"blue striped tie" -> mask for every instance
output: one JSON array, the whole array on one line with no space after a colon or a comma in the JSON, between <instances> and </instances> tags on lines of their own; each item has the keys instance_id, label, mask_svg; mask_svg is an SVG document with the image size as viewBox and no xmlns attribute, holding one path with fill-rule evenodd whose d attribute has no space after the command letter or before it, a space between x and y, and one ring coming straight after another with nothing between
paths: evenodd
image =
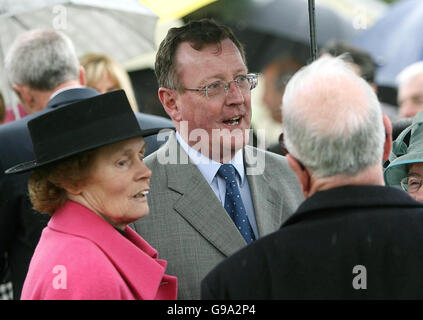
<instances>
[{"instance_id":1,"label":"blue striped tie","mask_svg":"<svg viewBox=\"0 0 423 320\"><path fill-rule=\"evenodd\" d=\"M248 244L255 240L255 237L248 219L238 186L236 179L235 170L234 166L231 164L222 164L218 171L219 176L225 179L226 185L225 205L224 206L226 210L234 222L238 229L241 234L244 238Z\"/></svg>"}]
</instances>

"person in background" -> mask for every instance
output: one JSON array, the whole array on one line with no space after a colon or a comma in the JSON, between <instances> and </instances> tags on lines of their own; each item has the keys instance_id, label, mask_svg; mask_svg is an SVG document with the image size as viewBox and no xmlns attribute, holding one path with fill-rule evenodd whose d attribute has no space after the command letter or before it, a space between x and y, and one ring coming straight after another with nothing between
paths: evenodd
<instances>
[{"instance_id":1,"label":"person in background","mask_svg":"<svg viewBox=\"0 0 423 320\"><path fill-rule=\"evenodd\" d=\"M252 115L252 126L257 134L257 142L259 147L263 146L268 150L280 154L278 146L278 138L281 133L282 115L282 98L286 85L289 80L304 64L299 61L294 57L290 56L283 56L275 59L266 65L262 71L260 81L263 80L258 86L259 91L254 92L255 97L255 102ZM262 129L262 134L258 131Z\"/></svg>"},{"instance_id":2,"label":"person in background","mask_svg":"<svg viewBox=\"0 0 423 320\"><path fill-rule=\"evenodd\" d=\"M378 89L375 80L376 66L377 66L372 57L369 53L359 48L347 43L338 40L334 40L328 42L320 51L320 56L327 54L334 57L345 54L344 59L347 59L349 64L358 75L368 82L377 95ZM380 101L383 113L389 117L392 122L398 119L398 107Z\"/></svg>"},{"instance_id":3,"label":"person in background","mask_svg":"<svg viewBox=\"0 0 423 320\"><path fill-rule=\"evenodd\" d=\"M410 65L404 69L398 74L397 78L398 90L398 94L399 116L402 118L411 118L415 116L419 111L423 110L423 61L419 61Z\"/></svg>"},{"instance_id":4,"label":"person in background","mask_svg":"<svg viewBox=\"0 0 423 320\"><path fill-rule=\"evenodd\" d=\"M338 40L333 41L329 41L320 51L320 56L328 55L334 57L343 55L343 59L347 61L349 66L360 76L369 83L377 95L377 86L375 82L375 73L376 65L371 56L371 55L363 50L352 45ZM383 113L389 117L391 121L396 121L398 117L398 111L396 107L385 103L381 103ZM283 132L279 137L279 143L269 146L268 150L277 153L284 155L287 153L283 144Z\"/></svg>"},{"instance_id":5,"label":"person in background","mask_svg":"<svg viewBox=\"0 0 423 320\"><path fill-rule=\"evenodd\" d=\"M251 120L251 91L256 85L257 76L248 72L243 47L230 29L209 19L190 22L179 28L171 28L160 45L156 57L155 70L160 88L158 94L164 108L174 122L177 132L171 135L166 145L146 158L145 162L153 172L149 201L151 213L146 219L134 222L134 229L155 247L169 263L168 271L178 277L178 298L183 299L200 299L200 281L215 265L249 243L279 228L282 222L288 218L302 200L301 192L294 176L283 157L247 145Z\"/></svg>"},{"instance_id":6,"label":"person in background","mask_svg":"<svg viewBox=\"0 0 423 320\"><path fill-rule=\"evenodd\" d=\"M423 111L421 111L412 119L412 124L403 130L394 141L392 151L389 158L389 164L384 171L384 175L387 185L400 188L408 193L412 197L418 201L423 202L423 193L421 189L423 173Z\"/></svg>"},{"instance_id":7,"label":"person in background","mask_svg":"<svg viewBox=\"0 0 423 320\"><path fill-rule=\"evenodd\" d=\"M24 33L16 39L6 54L5 63L5 70L11 86L18 96L21 103L30 114L23 118L0 126L0 254L7 253L13 287L14 299L19 298L30 260L41 234L42 229L46 226L48 217L33 210L28 195L28 175L10 176L4 175L4 170L18 163L34 159L33 147L27 125L28 121L38 116L75 101L99 95L95 90L85 87L85 73L79 63L71 40L63 33L53 30L31 30Z\"/></svg>"},{"instance_id":8,"label":"person in background","mask_svg":"<svg viewBox=\"0 0 423 320\"><path fill-rule=\"evenodd\" d=\"M398 138L401 133L402 132L410 126L412 125L413 118L401 118L392 122L392 139L395 140ZM383 167L385 169L389 166L391 157L384 162ZM409 140L409 134L406 139L404 140L407 144Z\"/></svg>"},{"instance_id":9,"label":"person in background","mask_svg":"<svg viewBox=\"0 0 423 320\"><path fill-rule=\"evenodd\" d=\"M284 56L273 61L266 66L262 72L265 84L265 87L262 98L271 115L272 119L280 124L282 123L282 110L281 112L282 99L286 85L291 77L304 65L293 57L288 56Z\"/></svg>"},{"instance_id":10,"label":"person in background","mask_svg":"<svg viewBox=\"0 0 423 320\"><path fill-rule=\"evenodd\" d=\"M132 108L136 115L141 127L146 128L154 128L158 127L167 128L173 128L173 123L169 119L154 115L138 112L139 109L137 103L129 76L125 69L118 63L108 55L104 54L89 53L80 57L80 64L84 67L85 71L87 86L96 89L98 92L103 93L109 92L120 89L124 89ZM157 136L153 136L151 137L146 137L147 149L146 156L157 150L167 139L158 140Z\"/></svg>"},{"instance_id":11,"label":"person in background","mask_svg":"<svg viewBox=\"0 0 423 320\"><path fill-rule=\"evenodd\" d=\"M177 278L165 274L166 261L159 260L157 251L126 225L147 215L149 211L147 200L151 171L142 163L146 145L142 137L157 133L158 130L141 130L123 89L73 103L37 117L28 122L35 153L35 161L25 162L6 170L6 174L16 174L33 170L28 185L31 201L37 211L51 215L48 225L43 231L31 261L22 291L21 300L93 300L176 299Z\"/></svg>"},{"instance_id":12,"label":"person in background","mask_svg":"<svg viewBox=\"0 0 423 320\"><path fill-rule=\"evenodd\" d=\"M388 158L392 143L390 119L382 113L378 99L370 85L360 77L340 58L322 57L298 72L288 83L283 100L284 138L288 151L287 160L301 185L305 200L296 212L282 226L279 230L234 254L211 271L202 282L202 298L210 299L423 299L423 248L420 244L423 240L423 204L414 200L403 191L385 186L381 161Z\"/></svg>"},{"instance_id":13,"label":"person in background","mask_svg":"<svg viewBox=\"0 0 423 320\"><path fill-rule=\"evenodd\" d=\"M125 69L113 59L109 56L105 54L87 53L79 58L80 63L84 67L86 75L87 86L95 89L100 93L105 93L120 89L124 89L133 110L135 112L139 111L137 103L129 76Z\"/></svg>"}]
</instances>

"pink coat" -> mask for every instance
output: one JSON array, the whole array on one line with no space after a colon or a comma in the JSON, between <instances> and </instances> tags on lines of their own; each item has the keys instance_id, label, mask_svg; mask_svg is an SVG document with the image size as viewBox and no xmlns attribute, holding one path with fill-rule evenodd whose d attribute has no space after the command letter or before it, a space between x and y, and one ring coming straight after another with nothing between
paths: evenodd
<instances>
[{"instance_id":1,"label":"pink coat","mask_svg":"<svg viewBox=\"0 0 423 320\"><path fill-rule=\"evenodd\" d=\"M54 213L47 226L44 230L32 258L22 292L21 299L97 300L156 299L161 300L176 299L177 289L177 277L165 275L166 261L157 259L157 251L130 228L126 227L126 237L119 233L116 229L103 219L85 207L69 200L64 206Z\"/></svg>"}]
</instances>

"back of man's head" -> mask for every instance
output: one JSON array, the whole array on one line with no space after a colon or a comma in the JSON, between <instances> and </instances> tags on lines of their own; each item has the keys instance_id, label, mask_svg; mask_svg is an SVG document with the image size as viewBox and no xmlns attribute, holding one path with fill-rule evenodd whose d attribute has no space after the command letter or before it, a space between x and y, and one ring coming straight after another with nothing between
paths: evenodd
<instances>
[{"instance_id":1,"label":"back of man's head","mask_svg":"<svg viewBox=\"0 0 423 320\"><path fill-rule=\"evenodd\" d=\"M71 80L78 80L79 74L79 62L73 45L70 39L62 33L54 30L33 30L23 34L14 41L6 56L5 63L5 68L11 85L25 85L33 89L41 91L49 91L53 90L58 86Z\"/></svg>"},{"instance_id":2,"label":"back of man's head","mask_svg":"<svg viewBox=\"0 0 423 320\"><path fill-rule=\"evenodd\" d=\"M287 148L293 157L300 161L314 176L322 178L340 175L354 176L370 166L382 163L385 134L380 105L374 92L367 82L355 74L351 67L340 58L323 57L298 71L289 82L286 88L283 100L284 137Z\"/></svg>"}]
</instances>

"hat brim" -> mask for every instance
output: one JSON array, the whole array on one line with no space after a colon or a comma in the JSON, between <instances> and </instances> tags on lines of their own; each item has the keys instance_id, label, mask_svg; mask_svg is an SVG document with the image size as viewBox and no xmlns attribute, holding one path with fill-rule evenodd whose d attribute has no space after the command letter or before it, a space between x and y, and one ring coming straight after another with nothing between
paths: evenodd
<instances>
[{"instance_id":1,"label":"hat brim","mask_svg":"<svg viewBox=\"0 0 423 320\"><path fill-rule=\"evenodd\" d=\"M410 154L406 154L397 158L385 169L384 174L385 182L390 186L400 186L400 182L403 178L407 176L408 172L407 166L411 164L423 162L423 153L414 153Z\"/></svg>"},{"instance_id":2,"label":"hat brim","mask_svg":"<svg viewBox=\"0 0 423 320\"><path fill-rule=\"evenodd\" d=\"M77 150L77 151L66 154L61 155L43 162L37 162L37 160L28 161L14 166L6 170L4 174L15 174L27 172L55 162L61 160L65 159L74 155L101 147L111 144L126 140L137 137L146 137L158 134L162 130L174 130L174 128L163 128L155 128L142 130L135 134L117 138L103 143L101 143Z\"/></svg>"}]
</instances>

